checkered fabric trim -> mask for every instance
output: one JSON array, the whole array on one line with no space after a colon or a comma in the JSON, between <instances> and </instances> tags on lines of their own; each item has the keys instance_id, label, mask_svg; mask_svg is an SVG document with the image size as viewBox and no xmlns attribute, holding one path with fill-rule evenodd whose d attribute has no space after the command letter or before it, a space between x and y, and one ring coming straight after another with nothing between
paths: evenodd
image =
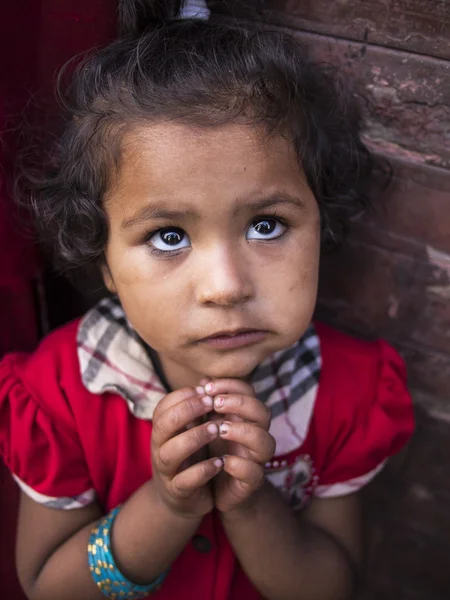
<instances>
[{"instance_id":1,"label":"checkered fabric trim","mask_svg":"<svg viewBox=\"0 0 450 600\"><path fill-rule=\"evenodd\" d=\"M77 341L81 376L84 386L94 394L113 392L122 396L135 416L142 419L151 419L156 406L166 393L156 373L143 343L128 321L117 297L110 297L103 300L84 316L78 328ZM277 455L285 454L300 447L307 434L317 395L322 361L319 340L312 324L297 343L268 357L253 373L251 380L258 398L269 406L272 412L271 432L277 443Z\"/></svg>"},{"instance_id":2,"label":"checkered fabric trim","mask_svg":"<svg viewBox=\"0 0 450 600\"><path fill-rule=\"evenodd\" d=\"M45 495L38 492L28 485L17 476L13 475L14 479L22 491L37 503L47 507L62 510L71 510L81 508L90 504L95 500L96 494L94 489L90 489L74 497L54 497Z\"/></svg>"}]
</instances>

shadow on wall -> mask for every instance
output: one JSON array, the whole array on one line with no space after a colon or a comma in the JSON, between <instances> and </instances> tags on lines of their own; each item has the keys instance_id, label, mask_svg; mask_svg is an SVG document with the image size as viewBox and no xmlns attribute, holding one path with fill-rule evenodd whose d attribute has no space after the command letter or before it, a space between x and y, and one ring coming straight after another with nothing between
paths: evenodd
<instances>
[{"instance_id":1,"label":"shadow on wall","mask_svg":"<svg viewBox=\"0 0 450 600\"><path fill-rule=\"evenodd\" d=\"M417 429L413 439L407 448L390 462L384 471L364 491L366 518L369 527L370 543L368 561L367 582L356 600L448 600L450 584L450 510L450 460L450 424L433 419L422 409L416 409Z\"/></svg>"}]
</instances>

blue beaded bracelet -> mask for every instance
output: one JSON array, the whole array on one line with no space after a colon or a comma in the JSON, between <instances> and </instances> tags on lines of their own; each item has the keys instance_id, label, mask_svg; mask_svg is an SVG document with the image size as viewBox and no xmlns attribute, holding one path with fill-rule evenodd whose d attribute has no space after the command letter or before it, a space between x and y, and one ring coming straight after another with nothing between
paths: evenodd
<instances>
[{"instance_id":1,"label":"blue beaded bracelet","mask_svg":"<svg viewBox=\"0 0 450 600\"><path fill-rule=\"evenodd\" d=\"M89 568L93 578L98 587L107 598L114 599L126 598L133 599L140 599L145 598L160 588L168 572L166 571L150 584L146 585L139 585L132 582L123 575L118 568L113 557L111 549L111 529L115 518L121 507L117 507L106 516L96 527L92 529L88 547L88 556Z\"/></svg>"}]
</instances>

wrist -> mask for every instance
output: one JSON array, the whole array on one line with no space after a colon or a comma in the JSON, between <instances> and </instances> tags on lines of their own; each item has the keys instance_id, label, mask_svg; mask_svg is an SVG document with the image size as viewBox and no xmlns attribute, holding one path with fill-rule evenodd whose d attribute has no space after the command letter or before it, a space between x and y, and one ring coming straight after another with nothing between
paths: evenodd
<instances>
[{"instance_id":1,"label":"wrist","mask_svg":"<svg viewBox=\"0 0 450 600\"><path fill-rule=\"evenodd\" d=\"M153 506L156 506L158 511L161 515L161 519L168 519L181 525L191 526L195 532L204 515L189 511L176 505L176 503L172 502L169 497L160 490L153 480L148 481L148 487L150 495L150 499Z\"/></svg>"},{"instance_id":2,"label":"wrist","mask_svg":"<svg viewBox=\"0 0 450 600\"><path fill-rule=\"evenodd\" d=\"M262 487L257 490L248 498L243 502L236 506L226 511L218 511L223 522L232 522L244 520L252 520L257 516L260 507L267 492L266 487L268 485L266 481Z\"/></svg>"}]
</instances>

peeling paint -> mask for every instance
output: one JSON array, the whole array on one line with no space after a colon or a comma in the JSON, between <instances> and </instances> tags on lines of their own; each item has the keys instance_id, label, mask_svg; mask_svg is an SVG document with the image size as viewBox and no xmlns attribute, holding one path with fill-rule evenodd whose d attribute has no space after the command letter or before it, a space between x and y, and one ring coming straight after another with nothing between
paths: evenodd
<instances>
[{"instance_id":1,"label":"peeling paint","mask_svg":"<svg viewBox=\"0 0 450 600\"><path fill-rule=\"evenodd\" d=\"M427 286L427 293L437 296L445 300L450 300L450 255L441 251L437 250L431 246L427 246L426 249L429 262L439 270L436 278L441 276L444 273L447 277L448 281L444 284Z\"/></svg>"},{"instance_id":2,"label":"peeling paint","mask_svg":"<svg viewBox=\"0 0 450 600\"><path fill-rule=\"evenodd\" d=\"M388 315L391 319L395 319L398 317L398 313L400 304L399 300L395 296L391 295L390 294L387 300L388 308L387 313L388 311Z\"/></svg>"},{"instance_id":3,"label":"peeling paint","mask_svg":"<svg viewBox=\"0 0 450 600\"><path fill-rule=\"evenodd\" d=\"M396 157L423 164L430 164L440 166L441 157L437 154L426 153L422 153L408 149L395 142L386 140L383 136L386 130L377 123L367 120L370 131L362 136L366 144L374 151L380 153L384 153L390 156Z\"/></svg>"},{"instance_id":4,"label":"peeling paint","mask_svg":"<svg viewBox=\"0 0 450 600\"><path fill-rule=\"evenodd\" d=\"M445 271L450 279L450 254L443 252L432 247L428 245L426 247L427 255L429 262L440 269Z\"/></svg>"},{"instance_id":5,"label":"peeling paint","mask_svg":"<svg viewBox=\"0 0 450 600\"><path fill-rule=\"evenodd\" d=\"M443 299L446 300L450 300L450 283L449 285L435 286L427 286L427 292L434 295L438 296Z\"/></svg>"}]
</instances>

